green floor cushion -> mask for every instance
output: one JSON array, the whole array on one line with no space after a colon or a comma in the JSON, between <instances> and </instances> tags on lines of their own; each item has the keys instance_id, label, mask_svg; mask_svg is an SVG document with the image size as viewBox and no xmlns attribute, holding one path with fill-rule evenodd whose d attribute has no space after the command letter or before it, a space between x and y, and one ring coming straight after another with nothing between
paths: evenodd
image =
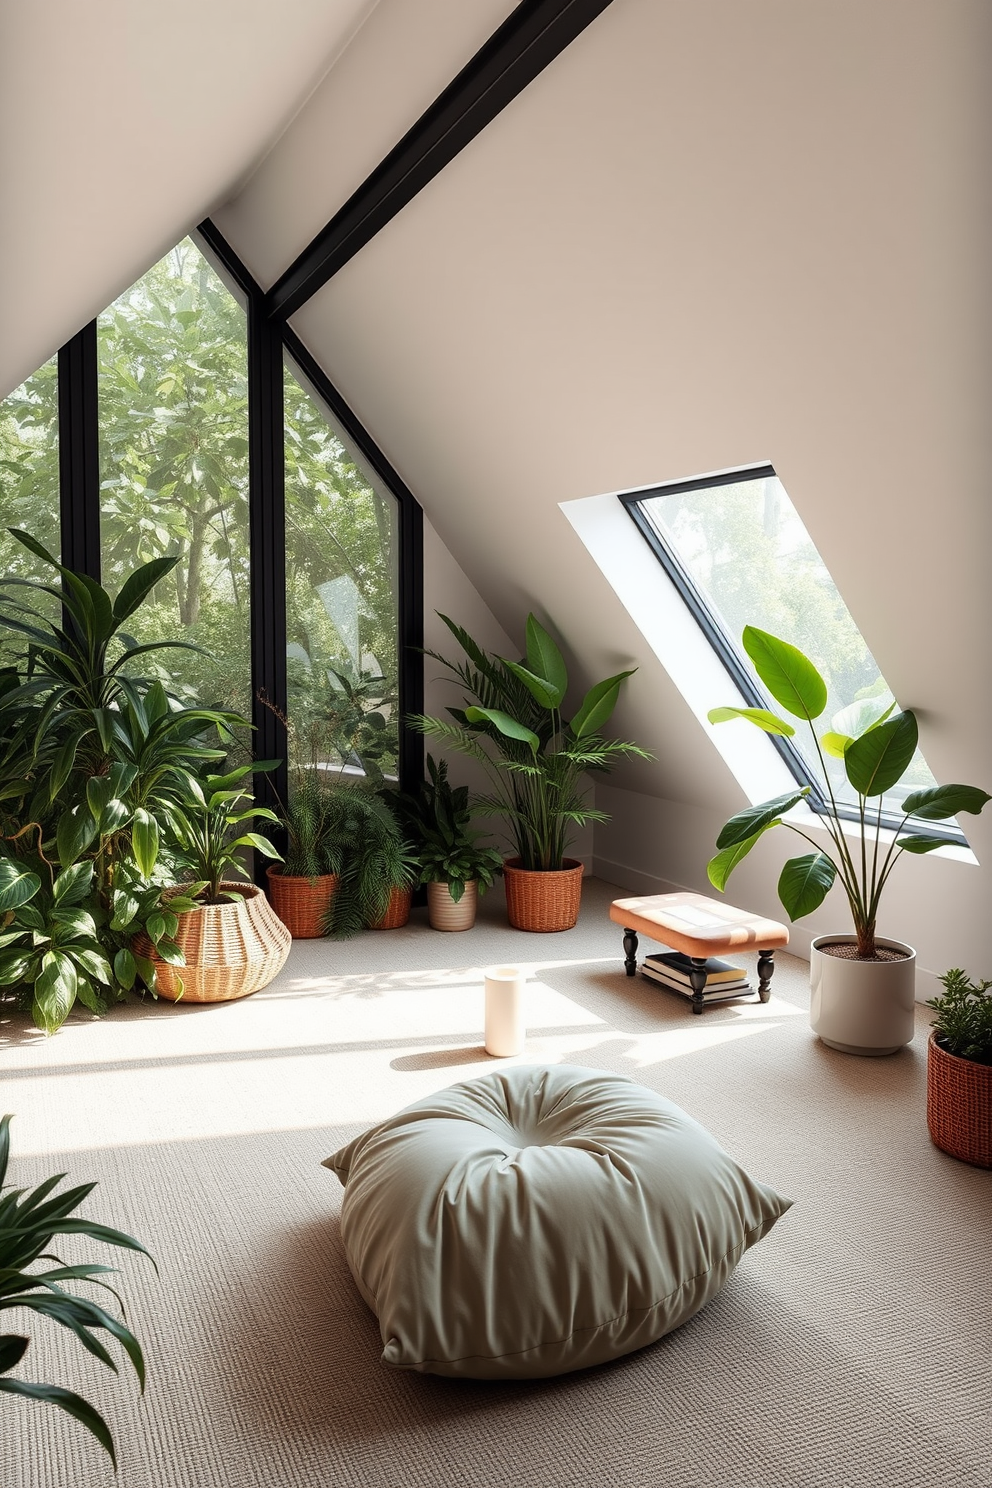
<instances>
[{"instance_id":1,"label":"green floor cushion","mask_svg":"<svg viewBox=\"0 0 992 1488\"><path fill-rule=\"evenodd\" d=\"M482 1379L544 1377L602 1363L653 1342L691 1317L722 1288L745 1251L764 1236L792 1202L748 1176L699 1124L671 1102L619 1075L577 1067L524 1065L452 1086L407 1108L349 1143L326 1161L345 1186L341 1224L348 1261L361 1294L379 1318L385 1364L399 1368Z\"/></svg>"}]
</instances>

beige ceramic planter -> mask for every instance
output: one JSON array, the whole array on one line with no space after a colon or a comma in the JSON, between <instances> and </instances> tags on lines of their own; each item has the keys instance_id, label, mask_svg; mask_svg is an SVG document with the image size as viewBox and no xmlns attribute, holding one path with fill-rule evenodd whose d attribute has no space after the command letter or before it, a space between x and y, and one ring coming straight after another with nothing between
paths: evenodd
<instances>
[{"instance_id":1,"label":"beige ceramic planter","mask_svg":"<svg viewBox=\"0 0 992 1488\"><path fill-rule=\"evenodd\" d=\"M463 894L457 903L451 897L449 886L443 882L432 882L427 885L429 920L430 926L438 931L457 932L472 928L475 922L477 907L477 881L469 881L465 886Z\"/></svg>"},{"instance_id":2,"label":"beige ceramic planter","mask_svg":"<svg viewBox=\"0 0 992 1488\"><path fill-rule=\"evenodd\" d=\"M828 935L814 938L811 948L811 1027L826 1045L850 1054L877 1056L892 1054L912 1040L915 1029L915 951L906 944L878 936L878 946L906 953L893 961L857 961L824 953L824 946L852 944L851 935Z\"/></svg>"}]
</instances>

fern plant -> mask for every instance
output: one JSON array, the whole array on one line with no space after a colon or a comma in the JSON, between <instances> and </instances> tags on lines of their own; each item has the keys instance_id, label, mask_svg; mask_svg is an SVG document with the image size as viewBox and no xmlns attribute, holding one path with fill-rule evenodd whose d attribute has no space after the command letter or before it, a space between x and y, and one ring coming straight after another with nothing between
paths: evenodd
<instances>
[{"instance_id":1,"label":"fern plant","mask_svg":"<svg viewBox=\"0 0 992 1488\"><path fill-rule=\"evenodd\" d=\"M327 791L327 859L337 864L339 879L326 916L325 933L336 940L349 937L381 918L386 911L392 888L411 888L417 875L418 859L403 838L393 813L384 801L355 787L339 785Z\"/></svg>"},{"instance_id":2,"label":"fern plant","mask_svg":"<svg viewBox=\"0 0 992 1488\"><path fill-rule=\"evenodd\" d=\"M145 1385L145 1366L140 1344L125 1323L123 1306L116 1291L103 1278L114 1273L113 1268L98 1264L67 1265L48 1250L56 1235L77 1234L110 1245L149 1254L141 1243L120 1231L76 1217L75 1212L96 1185L90 1182L53 1195L65 1174L53 1175L31 1190L9 1188L4 1184L9 1156L9 1114L0 1119L0 1312L17 1307L67 1328L91 1354L116 1373L118 1367L97 1334L104 1331L120 1343L135 1370L142 1393ZM106 1421L94 1407L77 1393L60 1386L14 1378L10 1375L27 1353L31 1340L24 1335L0 1333L0 1393L56 1404L88 1429L116 1463L113 1441ZM104 1289L119 1305L122 1317L67 1289L65 1284L80 1281Z\"/></svg>"}]
</instances>

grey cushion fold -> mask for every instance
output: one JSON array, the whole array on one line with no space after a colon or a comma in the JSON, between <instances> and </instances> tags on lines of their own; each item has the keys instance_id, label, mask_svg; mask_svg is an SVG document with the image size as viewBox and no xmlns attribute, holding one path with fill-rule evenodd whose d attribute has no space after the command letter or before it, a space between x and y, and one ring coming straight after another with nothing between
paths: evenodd
<instances>
[{"instance_id":1,"label":"grey cushion fold","mask_svg":"<svg viewBox=\"0 0 992 1488\"><path fill-rule=\"evenodd\" d=\"M648 1344L685 1322L722 1288L745 1251L765 1235L791 1202L750 1177L703 1128L675 1104L622 1077L582 1067L513 1066L421 1100L357 1138L325 1161L345 1185L341 1224L348 1262L363 1297L379 1318L385 1364L400 1368L493 1379L547 1376L596 1365Z\"/></svg>"}]
</instances>

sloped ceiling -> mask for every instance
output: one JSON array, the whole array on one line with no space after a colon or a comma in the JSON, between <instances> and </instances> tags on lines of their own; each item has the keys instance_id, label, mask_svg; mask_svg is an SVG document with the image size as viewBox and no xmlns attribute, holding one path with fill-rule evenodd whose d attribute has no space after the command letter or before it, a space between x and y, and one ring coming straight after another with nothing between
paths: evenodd
<instances>
[{"instance_id":1,"label":"sloped ceiling","mask_svg":"<svg viewBox=\"0 0 992 1488\"><path fill-rule=\"evenodd\" d=\"M36 0L4 6L0 29L0 280L3 334L0 340L0 398L12 389L136 279L217 203L230 195L289 122L375 5L374 0L171 0L167 5L145 0Z\"/></svg>"}]
</instances>

